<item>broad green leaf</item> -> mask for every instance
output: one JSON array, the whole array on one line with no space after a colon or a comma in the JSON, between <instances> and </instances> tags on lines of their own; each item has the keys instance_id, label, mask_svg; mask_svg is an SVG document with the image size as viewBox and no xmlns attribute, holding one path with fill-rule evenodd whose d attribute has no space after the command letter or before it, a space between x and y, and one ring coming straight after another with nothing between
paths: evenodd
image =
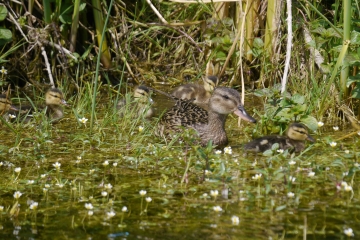
<instances>
[{"instance_id":1,"label":"broad green leaf","mask_svg":"<svg viewBox=\"0 0 360 240\"><path fill-rule=\"evenodd\" d=\"M6 17L8 12L7 8L3 5L0 5L0 21L3 21Z\"/></svg>"},{"instance_id":2,"label":"broad green leaf","mask_svg":"<svg viewBox=\"0 0 360 240\"><path fill-rule=\"evenodd\" d=\"M318 122L315 117L309 116L303 116L300 118L300 122L301 122L307 126L311 131L315 132L317 130L318 126Z\"/></svg>"}]
</instances>

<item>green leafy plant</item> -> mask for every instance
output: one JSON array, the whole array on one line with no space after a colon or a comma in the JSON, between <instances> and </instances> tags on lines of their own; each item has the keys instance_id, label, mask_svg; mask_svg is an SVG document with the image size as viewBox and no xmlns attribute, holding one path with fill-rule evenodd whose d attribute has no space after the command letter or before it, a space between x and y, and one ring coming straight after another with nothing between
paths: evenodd
<instances>
[{"instance_id":1,"label":"green leafy plant","mask_svg":"<svg viewBox=\"0 0 360 240\"><path fill-rule=\"evenodd\" d=\"M315 131L317 130L317 120L311 116L311 110L310 112L308 106L305 102L306 98L302 95L298 94L291 95L288 93L282 96L280 92L280 85L277 85L273 88L268 88L260 89L255 92L255 95L259 97L264 97L267 99L264 105L265 110L264 114L257 113L261 116L260 125L262 135L267 135L273 133L278 133L284 131L288 125L292 122L301 122L305 124L310 130Z\"/></svg>"}]
</instances>

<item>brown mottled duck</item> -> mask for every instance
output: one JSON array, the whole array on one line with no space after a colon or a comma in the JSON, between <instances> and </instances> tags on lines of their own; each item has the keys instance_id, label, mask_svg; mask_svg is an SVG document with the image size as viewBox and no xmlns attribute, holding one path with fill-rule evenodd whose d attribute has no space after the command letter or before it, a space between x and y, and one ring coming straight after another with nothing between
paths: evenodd
<instances>
[{"instance_id":1,"label":"brown mottled duck","mask_svg":"<svg viewBox=\"0 0 360 240\"><path fill-rule=\"evenodd\" d=\"M208 111L192 103L192 100L187 100L177 99L176 104L164 114L159 123L158 130L158 135L165 137L174 131L181 131L181 126L194 129L198 134L201 139L201 143L203 146L208 144L209 141L218 146L222 146L227 144L228 140L225 129L225 122L229 113L234 113L245 120L254 123L257 121L249 115L245 110L241 102L241 98L239 92L233 89L225 87L217 87L214 91L208 102Z\"/></svg>"}]
</instances>

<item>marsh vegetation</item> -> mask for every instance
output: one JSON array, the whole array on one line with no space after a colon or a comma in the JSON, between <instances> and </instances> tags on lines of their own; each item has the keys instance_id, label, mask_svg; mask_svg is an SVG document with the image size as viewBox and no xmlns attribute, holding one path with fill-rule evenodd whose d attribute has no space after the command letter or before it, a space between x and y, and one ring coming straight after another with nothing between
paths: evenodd
<instances>
[{"instance_id":1,"label":"marsh vegetation","mask_svg":"<svg viewBox=\"0 0 360 240\"><path fill-rule=\"evenodd\" d=\"M359 97L358 50L360 42L358 24L359 5L357 1L332 2L310 1L256 1L229 2L153 1L22 1L11 0L0 4L0 85L3 94L0 103L9 106L9 102L19 110L24 104L38 110L17 115L8 114L8 106L1 111L0 121L0 234L2 238L41 239L82 239L86 238L139 239L345 239L360 235L358 218L359 178L355 176L360 169L359 133ZM174 100L158 92L141 88L140 94L153 99L155 104L141 102L142 111L132 89L141 84L170 94L180 84L199 82L212 74L219 78L219 86L232 88L242 92L243 102L249 114L257 120L256 124L241 122L232 113L228 116L225 127L230 144L220 148L211 144L199 145L199 139L192 129L185 129L171 138L155 137L156 128L164 111L174 105ZM255 138L273 134L282 135L291 122L302 122L315 142L301 146L301 152L281 149L278 143L263 153L244 153L243 145ZM69 106L64 107L62 118L55 122L39 106L44 104L47 88L59 88ZM150 108L155 116L149 119L146 114ZM31 116L29 121L22 120Z\"/></svg>"}]
</instances>

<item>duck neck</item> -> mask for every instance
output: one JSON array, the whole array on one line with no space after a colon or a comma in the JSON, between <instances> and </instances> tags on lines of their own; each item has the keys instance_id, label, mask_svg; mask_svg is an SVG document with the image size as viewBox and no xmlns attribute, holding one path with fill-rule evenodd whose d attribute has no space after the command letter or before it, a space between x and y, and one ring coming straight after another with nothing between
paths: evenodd
<instances>
[{"instance_id":1,"label":"duck neck","mask_svg":"<svg viewBox=\"0 0 360 240\"><path fill-rule=\"evenodd\" d=\"M54 120L59 119L63 117L63 110L61 106L57 105L56 105L51 104L47 105L47 111L46 111L48 115L49 116Z\"/></svg>"},{"instance_id":2,"label":"duck neck","mask_svg":"<svg viewBox=\"0 0 360 240\"><path fill-rule=\"evenodd\" d=\"M210 111L208 113L208 124L210 128L214 128L213 127L219 128L220 125L223 130L224 128L227 115L220 114Z\"/></svg>"}]
</instances>

